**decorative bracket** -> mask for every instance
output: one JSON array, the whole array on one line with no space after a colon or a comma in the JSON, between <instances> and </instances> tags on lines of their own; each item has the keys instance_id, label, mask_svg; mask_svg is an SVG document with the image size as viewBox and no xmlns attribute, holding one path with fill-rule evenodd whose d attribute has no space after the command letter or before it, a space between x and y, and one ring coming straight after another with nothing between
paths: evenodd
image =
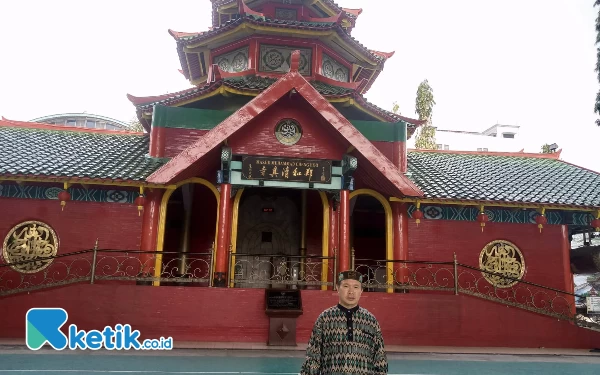
<instances>
[{"instance_id":1,"label":"decorative bracket","mask_svg":"<svg viewBox=\"0 0 600 375\"><path fill-rule=\"evenodd\" d=\"M229 146L223 146L221 153L221 169L217 171L217 184L230 183L231 172L232 150Z\"/></svg>"},{"instance_id":2,"label":"decorative bracket","mask_svg":"<svg viewBox=\"0 0 600 375\"><path fill-rule=\"evenodd\" d=\"M342 162L342 189L347 190L354 190L354 181L353 174L358 166L358 160L356 157L346 154L344 154Z\"/></svg>"}]
</instances>

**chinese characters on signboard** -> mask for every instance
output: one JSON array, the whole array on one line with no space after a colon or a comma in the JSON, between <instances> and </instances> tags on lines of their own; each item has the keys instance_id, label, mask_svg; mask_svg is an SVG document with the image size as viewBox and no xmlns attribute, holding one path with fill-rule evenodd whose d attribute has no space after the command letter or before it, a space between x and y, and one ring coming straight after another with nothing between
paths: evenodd
<instances>
[{"instance_id":1,"label":"chinese characters on signboard","mask_svg":"<svg viewBox=\"0 0 600 375\"><path fill-rule=\"evenodd\" d=\"M587 304L587 312L590 314L600 314L600 297L587 297L586 306Z\"/></svg>"},{"instance_id":2,"label":"chinese characters on signboard","mask_svg":"<svg viewBox=\"0 0 600 375\"><path fill-rule=\"evenodd\" d=\"M331 182L331 175L332 165L331 161L325 160L291 159L269 157L247 156L242 158L242 178L249 180L266 180L279 181L302 182L322 183L326 184Z\"/></svg>"}]
</instances>

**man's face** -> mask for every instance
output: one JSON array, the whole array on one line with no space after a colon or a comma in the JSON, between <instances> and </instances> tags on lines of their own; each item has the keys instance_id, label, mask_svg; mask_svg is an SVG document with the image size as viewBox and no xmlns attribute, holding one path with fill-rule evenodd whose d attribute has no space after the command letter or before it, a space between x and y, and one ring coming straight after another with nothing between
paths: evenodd
<instances>
[{"instance_id":1,"label":"man's face","mask_svg":"<svg viewBox=\"0 0 600 375\"><path fill-rule=\"evenodd\" d=\"M362 291L362 287L360 282L352 279L348 279L341 282L338 288L339 299L339 303L343 306L347 308L352 308L358 305L359 301Z\"/></svg>"}]
</instances>

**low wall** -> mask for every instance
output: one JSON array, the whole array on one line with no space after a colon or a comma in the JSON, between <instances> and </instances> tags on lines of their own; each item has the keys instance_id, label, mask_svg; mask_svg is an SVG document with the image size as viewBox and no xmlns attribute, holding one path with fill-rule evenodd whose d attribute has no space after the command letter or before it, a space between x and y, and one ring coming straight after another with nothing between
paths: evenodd
<instances>
[{"instance_id":1,"label":"low wall","mask_svg":"<svg viewBox=\"0 0 600 375\"><path fill-rule=\"evenodd\" d=\"M195 341L214 342L221 341L267 343L268 321L264 311L264 289L242 289L159 287L109 284L99 285L80 284L0 298L3 324L0 328L0 338L23 338L25 333L25 313L31 307L60 307L67 310L69 317L66 325L75 324L81 329L90 330L127 323L140 331L143 338L173 337L175 341ZM560 348L591 348L600 346L600 333L576 327L572 324L512 307L468 296L430 293L426 294L413 293L401 294L369 293L364 292L360 303L378 318L383 331L385 343L389 345L533 347ZM330 291L308 291L302 291L304 314L298 318L297 331L298 342L307 342L314 322L321 311L337 303L337 293Z\"/></svg>"}]
</instances>

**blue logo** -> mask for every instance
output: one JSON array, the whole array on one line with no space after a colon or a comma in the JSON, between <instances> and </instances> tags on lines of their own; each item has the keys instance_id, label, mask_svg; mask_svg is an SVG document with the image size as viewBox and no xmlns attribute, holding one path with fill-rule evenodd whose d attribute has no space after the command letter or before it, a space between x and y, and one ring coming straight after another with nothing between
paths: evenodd
<instances>
[{"instance_id":1,"label":"blue logo","mask_svg":"<svg viewBox=\"0 0 600 375\"><path fill-rule=\"evenodd\" d=\"M70 350L81 349L97 350L103 347L109 350L133 349L138 350L170 350L174 347L172 337L156 339L147 339L140 343L139 338L140 334L139 330L133 330L129 324L118 324L114 327L106 326L102 331L96 330L85 331L78 329L76 325L72 324L68 327L68 336L61 331L61 327L65 324L68 318L67 312L61 308L31 308L26 315L26 343L29 349L38 350L46 343L56 350L63 350L68 346Z\"/></svg>"},{"instance_id":2,"label":"blue logo","mask_svg":"<svg viewBox=\"0 0 600 375\"><path fill-rule=\"evenodd\" d=\"M60 328L66 323L68 316L67 312L63 309L59 308L33 308L28 311L26 315L26 343L29 349L38 350L47 342L56 350L62 350L67 346L68 342L66 335L61 332Z\"/></svg>"}]
</instances>

